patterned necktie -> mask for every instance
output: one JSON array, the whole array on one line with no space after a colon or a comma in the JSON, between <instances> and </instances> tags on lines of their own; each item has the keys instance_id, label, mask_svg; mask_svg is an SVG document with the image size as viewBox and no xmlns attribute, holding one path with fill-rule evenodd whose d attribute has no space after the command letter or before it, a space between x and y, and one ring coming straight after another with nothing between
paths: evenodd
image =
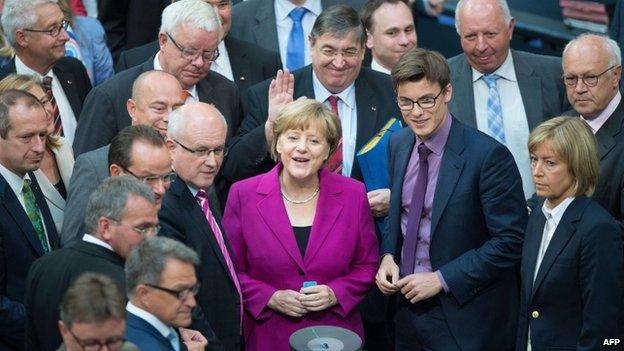
<instances>
[{"instance_id":1,"label":"patterned necktie","mask_svg":"<svg viewBox=\"0 0 624 351\"><path fill-rule=\"evenodd\" d=\"M230 274L239 295L241 323L242 323L243 312L242 295L239 281L236 274L234 266L224 241L222 233L209 207L208 195L205 191L200 189L197 194L196 197L208 222L220 249L223 255Z\"/></svg>"},{"instance_id":2,"label":"patterned necktie","mask_svg":"<svg viewBox=\"0 0 624 351\"><path fill-rule=\"evenodd\" d=\"M341 137L336 148L334 152L329 158L327 164L327 169L332 172L336 173L341 174L343 167L343 141L342 137ZM332 111L336 116L338 120L338 123L340 123L340 119L338 111L338 102L340 98L331 94L327 99L329 101Z\"/></svg>"},{"instance_id":3,"label":"patterned necktie","mask_svg":"<svg viewBox=\"0 0 624 351\"><path fill-rule=\"evenodd\" d=\"M418 163L418 171L413 191L409 210L406 233L402 249L402 255L400 271L403 277L414 272L415 261L420 220L423 214L423 206L427 188L428 178L428 157L432 151L422 142L418 147L419 160Z\"/></svg>"},{"instance_id":4,"label":"patterned necktie","mask_svg":"<svg viewBox=\"0 0 624 351\"><path fill-rule=\"evenodd\" d=\"M287 46L287 58L286 66L291 72L305 65L304 51L305 41L302 24L302 19L308 10L302 7L297 7L291 11L288 16L292 19L293 24L289 36Z\"/></svg>"},{"instance_id":5,"label":"patterned necktie","mask_svg":"<svg viewBox=\"0 0 624 351\"><path fill-rule=\"evenodd\" d=\"M44 225L39 212L39 208L36 202L34 194L30 186L30 180L25 179L23 185L22 192L26 209L26 212L36 232L44 253L50 252L50 249L45 232Z\"/></svg>"},{"instance_id":6,"label":"patterned necktie","mask_svg":"<svg viewBox=\"0 0 624 351\"><path fill-rule=\"evenodd\" d=\"M178 351L180 351L180 342L179 337L174 328L170 327L170 332L168 336L167 335L167 339L171 344L173 348L173 350Z\"/></svg>"},{"instance_id":7,"label":"patterned necktie","mask_svg":"<svg viewBox=\"0 0 624 351\"><path fill-rule=\"evenodd\" d=\"M489 135L493 137L500 142L504 144L505 142L505 134L503 122L502 108L499 93L497 87L497 80L501 77L495 73L481 76L489 89L487 104L488 127Z\"/></svg>"},{"instance_id":8,"label":"patterned necktie","mask_svg":"<svg viewBox=\"0 0 624 351\"><path fill-rule=\"evenodd\" d=\"M182 99L186 104L187 99L190 97L192 97L192 95L189 90L184 89L183 91L182 89Z\"/></svg>"},{"instance_id":9,"label":"patterned necktie","mask_svg":"<svg viewBox=\"0 0 624 351\"><path fill-rule=\"evenodd\" d=\"M57 135L63 136L63 130L62 121L60 117L60 112L52 90L52 77L47 76L42 78L42 85L45 91L47 97L49 101L52 106L53 112L54 130L54 134Z\"/></svg>"}]
</instances>

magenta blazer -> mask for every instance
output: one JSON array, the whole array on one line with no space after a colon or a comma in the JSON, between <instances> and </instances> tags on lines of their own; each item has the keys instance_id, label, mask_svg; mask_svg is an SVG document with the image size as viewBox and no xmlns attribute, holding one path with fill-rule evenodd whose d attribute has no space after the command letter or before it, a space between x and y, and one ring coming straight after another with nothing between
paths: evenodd
<instances>
[{"instance_id":1,"label":"magenta blazer","mask_svg":"<svg viewBox=\"0 0 624 351\"><path fill-rule=\"evenodd\" d=\"M362 322L357 307L373 284L378 264L378 245L364 185L355 180L323 170L319 171L320 189L316 212L304 258L302 259L281 195L278 175L283 167L279 163L270 172L235 183L230 191L222 224L233 251L233 256L241 286L245 312L243 329L247 350L289 350L289 335L302 328L317 325L339 326L356 332L364 341ZM274 291L288 289L299 291L305 281L315 281L329 286L335 293L338 304L324 311L312 312L301 318L290 317L274 311L266 306Z\"/></svg>"}]
</instances>

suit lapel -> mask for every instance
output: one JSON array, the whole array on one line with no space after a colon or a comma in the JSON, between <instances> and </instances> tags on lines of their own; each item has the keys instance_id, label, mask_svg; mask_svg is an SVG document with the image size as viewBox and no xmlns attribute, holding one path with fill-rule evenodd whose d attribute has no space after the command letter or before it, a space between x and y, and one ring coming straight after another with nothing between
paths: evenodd
<instances>
[{"instance_id":1,"label":"suit lapel","mask_svg":"<svg viewBox=\"0 0 624 351\"><path fill-rule=\"evenodd\" d=\"M257 188L257 193L262 197L256 204L258 212L272 233L285 250L302 270L304 267L300 251L296 242L293 230L284 205L281 194L278 175L282 167L278 166L271 171L264 175ZM273 209L269 212L267 209Z\"/></svg>"},{"instance_id":2,"label":"suit lapel","mask_svg":"<svg viewBox=\"0 0 624 351\"><path fill-rule=\"evenodd\" d=\"M472 71L464 55L462 55L460 63L458 65L458 72L452 77L453 91L453 98L450 104L452 113L457 115L462 121L473 128L477 128L476 116L474 98L474 94L472 78Z\"/></svg>"},{"instance_id":3,"label":"suit lapel","mask_svg":"<svg viewBox=\"0 0 624 351\"><path fill-rule=\"evenodd\" d=\"M541 204L534 209L534 211L540 211L531 215L538 218L534 221L530 221L530 227L527 228L526 233L523 251L524 260L526 267L522 267L523 270L524 268L523 281L524 296L531 296L534 283L535 269L536 261L541 241L544 226L546 219L541 209Z\"/></svg>"},{"instance_id":4,"label":"suit lapel","mask_svg":"<svg viewBox=\"0 0 624 351\"><path fill-rule=\"evenodd\" d=\"M230 66L232 70L234 80L237 85L244 84L246 80L250 78L249 75L249 68L251 67L252 63L246 56L244 51L239 49L238 43L233 39L228 36L224 39L225 46L228 52L230 62Z\"/></svg>"},{"instance_id":5,"label":"suit lapel","mask_svg":"<svg viewBox=\"0 0 624 351\"><path fill-rule=\"evenodd\" d=\"M521 59L514 51L510 51L513 59L515 72L525 111L527 118L528 125L530 130L534 129L543 119L543 108L541 82L539 77L533 75L533 67Z\"/></svg>"},{"instance_id":6,"label":"suit lapel","mask_svg":"<svg viewBox=\"0 0 624 351\"><path fill-rule=\"evenodd\" d=\"M465 161L462 155L465 147L464 142L463 128L457 120L452 120L451 129L445 146L444 153L441 161L439 173L432 206L431 225L431 233L434 234L442 214L454 190L464 166Z\"/></svg>"},{"instance_id":7,"label":"suit lapel","mask_svg":"<svg viewBox=\"0 0 624 351\"><path fill-rule=\"evenodd\" d=\"M622 98L621 102L613 113L602 126L595 135L598 143L599 155L601 160L615 147L616 143L615 137L620 134L622 129L622 122L624 118L624 98Z\"/></svg>"},{"instance_id":8,"label":"suit lapel","mask_svg":"<svg viewBox=\"0 0 624 351\"><path fill-rule=\"evenodd\" d=\"M82 104L78 90L78 88L74 82L75 80L74 74L70 71L63 65L62 61L59 61L53 68L54 73L58 79L70 104L76 120L78 120Z\"/></svg>"},{"instance_id":9,"label":"suit lapel","mask_svg":"<svg viewBox=\"0 0 624 351\"><path fill-rule=\"evenodd\" d=\"M338 200L336 195L342 193L341 189L335 188L328 178L328 171L324 168L320 173L320 192L309 240L304 259L307 264L311 262L329 234L335 223L342 211L343 203Z\"/></svg>"},{"instance_id":10,"label":"suit lapel","mask_svg":"<svg viewBox=\"0 0 624 351\"><path fill-rule=\"evenodd\" d=\"M52 217L48 207L44 196L40 188L35 176L33 172L29 172L29 176L31 180L31 187L35 197L37 205L39 208L43 218L46 229L46 233L50 244L51 251L60 247L60 242L58 234Z\"/></svg>"},{"instance_id":11,"label":"suit lapel","mask_svg":"<svg viewBox=\"0 0 624 351\"><path fill-rule=\"evenodd\" d=\"M269 48L275 48L279 47L277 35L276 20L276 16L273 1L269 1L265 1L257 7L257 12L255 16L256 22L253 26L253 30L256 43L264 43Z\"/></svg>"},{"instance_id":12,"label":"suit lapel","mask_svg":"<svg viewBox=\"0 0 624 351\"><path fill-rule=\"evenodd\" d=\"M378 117L378 102L373 90L369 83L363 78L359 78L363 75L360 74L360 77L355 80L355 88L357 111L357 121L356 144L356 153L370 138L376 132L375 128Z\"/></svg>"}]
</instances>

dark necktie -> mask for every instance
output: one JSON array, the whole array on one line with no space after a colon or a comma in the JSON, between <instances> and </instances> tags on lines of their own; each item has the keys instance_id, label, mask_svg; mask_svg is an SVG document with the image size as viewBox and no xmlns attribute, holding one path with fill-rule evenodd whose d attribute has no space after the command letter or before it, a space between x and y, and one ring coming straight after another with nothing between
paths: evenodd
<instances>
[{"instance_id":1,"label":"dark necktie","mask_svg":"<svg viewBox=\"0 0 624 351\"><path fill-rule=\"evenodd\" d=\"M337 147L333 154L329 158L327 164L327 168L332 172L336 173L341 174L343 167L343 150L342 152L343 140L341 135ZM336 122L340 124L340 119L338 111L338 102L340 99L339 97L332 95L327 98L330 103L331 108L339 121Z\"/></svg>"},{"instance_id":2,"label":"dark necktie","mask_svg":"<svg viewBox=\"0 0 624 351\"><path fill-rule=\"evenodd\" d=\"M428 156L432 151L422 142L418 147L419 160L418 163L418 171L414 187L409 211L405 238L403 243L401 265L400 270L403 277L414 272L414 268L420 220L423 214L423 206L427 188L428 178Z\"/></svg>"},{"instance_id":3,"label":"dark necktie","mask_svg":"<svg viewBox=\"0 0 624 351\"><path fill-rule=\"evenodd\" d=\"M52 90L52 77L47 76L42 78L42 85L45 91L47 97L53 109L54 133L56 135L64 136L63 131L62 121L60 115L59 109Z\"/></svg>"}]
</instances>

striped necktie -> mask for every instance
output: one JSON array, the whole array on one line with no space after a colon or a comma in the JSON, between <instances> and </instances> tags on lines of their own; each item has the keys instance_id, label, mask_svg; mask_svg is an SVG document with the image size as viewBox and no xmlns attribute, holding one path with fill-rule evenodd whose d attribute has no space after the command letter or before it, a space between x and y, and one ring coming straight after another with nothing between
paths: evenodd
<instances>
[{"instance_id":1,"label":"striped necktie","mask_svg":"<svg viewBox=\"0 0 624 351\"><path fill-rule=\"evenodd\" d=\"M487 84L489 91L487 103L488 129L488 134L505 145L505 134L503 122L502 108L500 100L500 96L497 87L497 81L500 77L499 75L495 74L482 75L483 80Z\"/></svg>"}]
</instances>

